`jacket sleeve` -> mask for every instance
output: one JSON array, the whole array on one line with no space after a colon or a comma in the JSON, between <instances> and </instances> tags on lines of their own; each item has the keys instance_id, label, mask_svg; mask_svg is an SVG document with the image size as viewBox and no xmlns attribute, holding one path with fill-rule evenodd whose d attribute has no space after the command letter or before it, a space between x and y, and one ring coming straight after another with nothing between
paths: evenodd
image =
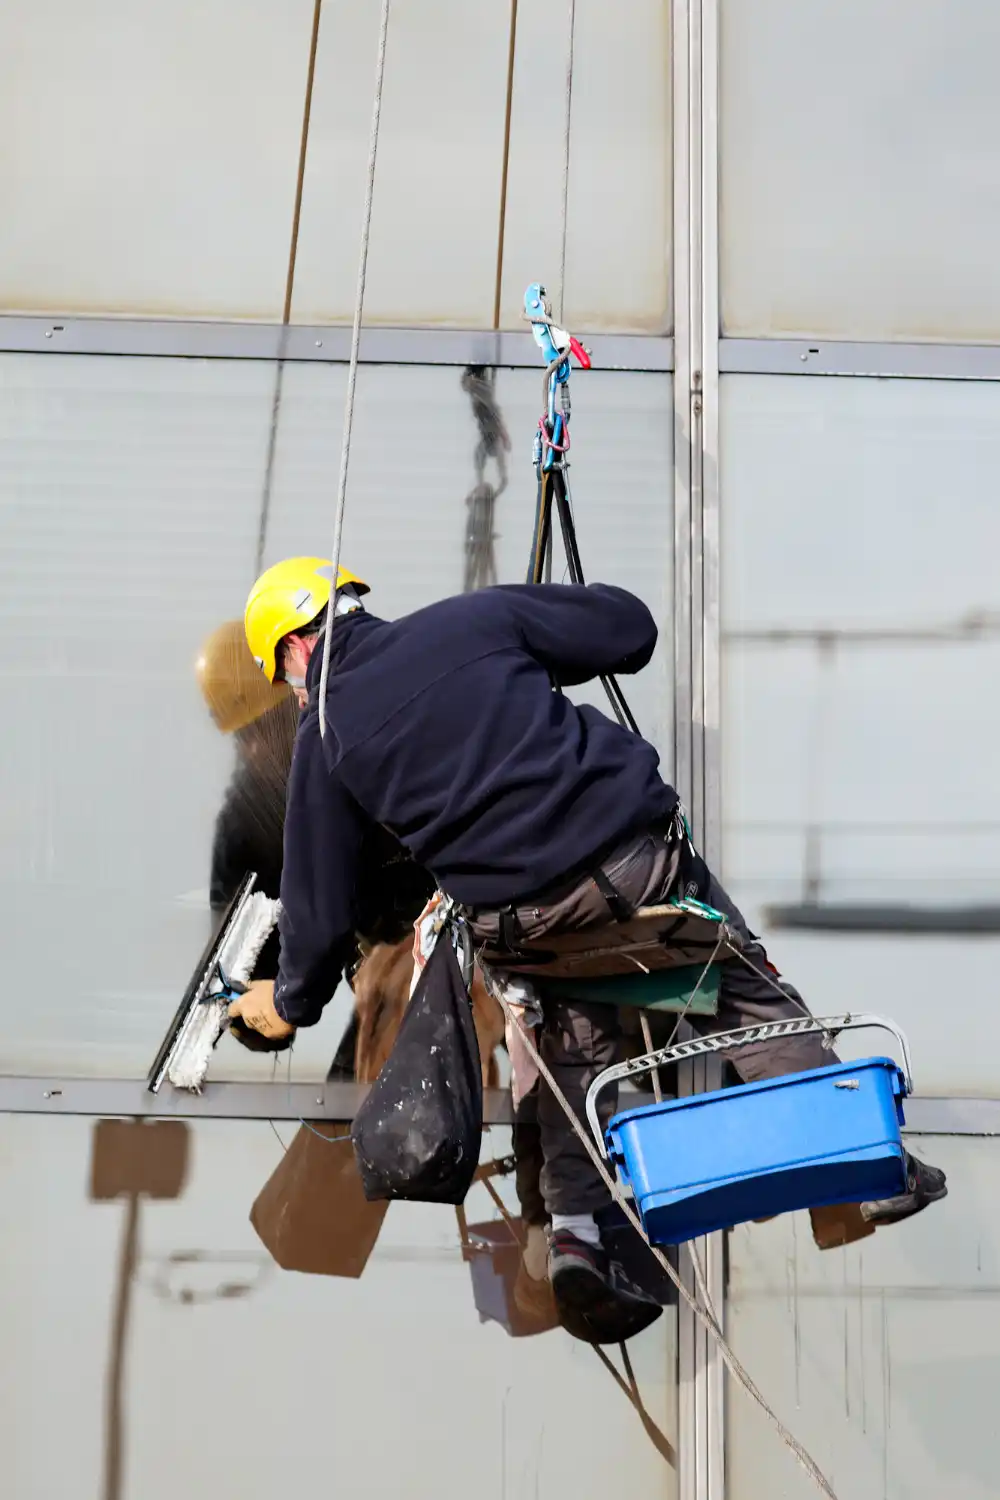
<instances>
[{"instance_id":1,"label":"jacket sleeve","mask_svg":"<svg viewBox=\"0 0 1000 1500\"><path fill-rule=\"evenodd\" d=\"M650 661L657 639L657 627L647 605L626 590L609 585L539 584L506 586L501 590L510 600L523 645L563 687L581 684L604 674L631 674L639 671Z\"/></svg>"},{"instance_id":2,"label":"jacket sleeve","mask_svg":"<svg viewBox=\"0 0 1000 1500\"><path fill-rule=\"evenodd\" d=\"M314 708L303 719L297 736L288 786L284 836L284 861L281 880L280 961L274 996L277 1013L294 1026L314 1025L339 983L354 946L354 896L359 849L366 822L363 812L324 761L317 714Z\"/></svg>"}]
</instances>

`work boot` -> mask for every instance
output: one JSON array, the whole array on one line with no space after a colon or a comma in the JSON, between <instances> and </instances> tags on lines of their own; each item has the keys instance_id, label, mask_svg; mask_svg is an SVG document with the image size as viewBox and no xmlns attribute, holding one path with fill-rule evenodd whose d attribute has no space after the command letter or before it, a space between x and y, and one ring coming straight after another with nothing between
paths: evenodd
<instances>
[{"instance_id":1,"label":"work boot","mask_svg":"<svg viewBox=\"0 0 1000 1500\"><path fill-rule=\"evenodd\" d=\"M897 1196L881 1200L866 1201L861 1204L861 1213L866 1222L875 1226L895 1224L918 1213L931 1203L941 1200L947 1196L946 1176L942 1170L923 1163L909 1153L905 1153L905 1162L907 1174L906 1191Z\"/></svg>"},{"instance_id":2,"label":"work boot","mask_svg":"<svg viewBox=\"0 0 1000 1500\"><path fill-rule=\"evenodd\" d=\"M620 1266L609 1257L603 1248L592 1245L566 1230L556 1230L549 1235L549 1275L561 1324L574 1337L591 1344L616 1344L634 1337L652 1324L662 1313L661 1305L645 1294L629 1280Z\"/></svg>"}]
</instances>

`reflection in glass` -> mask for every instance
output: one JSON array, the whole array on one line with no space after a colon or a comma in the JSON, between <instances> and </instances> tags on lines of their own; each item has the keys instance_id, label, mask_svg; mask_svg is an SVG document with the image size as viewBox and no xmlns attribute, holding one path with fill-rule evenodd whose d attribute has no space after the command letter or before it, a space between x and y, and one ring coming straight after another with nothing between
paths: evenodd
<instances>
[{"instance_id":1,"label":"reflection in glass","mask_svg":"<svg viewBox=\"0 0 1000 1500\"><path fill-rule=\"evenodd\" d=\"M987 933L1000 903L1000 800L995 765L998 720L995 696L983 688L1000 671L999 598L993 557L1000 535L993 495L1000 477L1000 390L972 382L724 376L721 389L722 603L725 703L723 748L725 882L744 911L767 932L769 910L810 907L810 887L824 909L849 907L869 927L893 925L894 931L790 929L767 938L773 961L792 974L815 1014L868 1010L893 1015L910 1038L918 1093L992 1093L999 1017L991 1001L994 940ZM942 1012L960 999L964 1027L941 1026Z\"/></svg>"},{"instance_id":2,"label":"reflection in glass","mask_svg":"<svg viewBox=\"0 0 1000 1500\"><path fill-rule=\"evenodd\" d=\"M251 1500L329 1487L331 1472L347 1495L405 1495L421 1500L465 1500L473 1487L516 1495L576 1495L589 1500L620 1493L674 1496L676 1470L655 1447L627 1396L593 1353L555 1331L515 1338L484 1312L499 1305L487 1286L476 1301L475 1264L465 1257L453 1209L393 1204L360 1279L270 1270L247 1213L284 1154L268 1123L197 1123L187 1133L187 1165L179 1196L153 1199L128 1167L118 1201L90 1201L94 1125L78 1118L0 1118L5 1262L0 1373L4 1386L5 1479L10 1495L102 1494L109 1395L107 1380L129 1193L141 1188L142 1201L121 1366L121 1495L168 1500L176 1494L178 1464L189 1466L195 1493L237 1494ZM667 1316L656 1333L630 1346L632 1369L645 1412L674 1451L673 1319ZM483 1185L475 1187L467 1203L468 1235L500 1242L502 1217ZM41 1423L60 1432L59 1443L27 1441ZM512 1217L509 1177L491 1178ZM59 1275L52 1275L52 1244L62 1246ZM488 1142L503 1159L504 1134Z\"/></svg>"},{"instance_id":3,"label":"reflection in glass","mask_svg":"<svg viewBox=\"0 0 1000 1500\"><path fill-rule=\"evenodd\" d=\"M989 1373L995 1364L1000 1302L1000 1219L996 1211L997 1141L992 1139L907 1137L912 1150L940 1162L962 1195L904 1227L885 1229L847 1251L817 1252L802 1214L737 1229L730 1236L727 1326L736 1354L749 1365L766 1398L779 1413L793 1413L796 1434L832 1479L837 1493L865 1500L932 1500L943 1493L988 1500L995 1494L995 1440L988 1414ZM727 1407L727 1482L734 1500L758 1500L763 1494L806 1500L816 1488L776 1440L773 1429L749 1401L733 1400Z\"/></svg>"},{"instance_id":4,"label":"reflection in glass","mask_svg":"<svg viewBox=\"0 0 1000 1500\"><path fill-rule=\"evenodd\" d=\"M288 723L280 710L222 733L198 685L197 663L212 633L241 616L256 564L273 413L274 366L260 362L0 355L7 504L0 508L0 548L9 618L4 707L14 732L0 740L0 874L9 921L7 984L0 999L0 1054L6 1072L144 1077L211 927L212 841L221 809L239 805L243 786L273 812L244 821L243 835L276 841ZM480 432L458 368L365 367L360 374L344 544L345 559L374 585L372 608L394 618L463 587L469 510ZM577 380L573 479L577 529L588 576L625 584L647 601L661 625L661 644L629 696L643 732L668 753L672 740L670 381L665 376L593 373ZM343 367L287 365L278 419L263 561L329 548L345 379ZM494 563L501 582L525 577L535 499L530 443L539 415L541 382L535 370L498 372L494 399L511 442L509 482L494 504ZM324 1077L351 1011L349 992L339 993L324 1024L299 1038L292 1066L294 1079ZM223 1039L211 1075L270 1080L271 1065ZM39 556L57 583L60 610L37 587ZM488 460L485 478L500 492L499 474Z\"/></svg>"}]
</instances>

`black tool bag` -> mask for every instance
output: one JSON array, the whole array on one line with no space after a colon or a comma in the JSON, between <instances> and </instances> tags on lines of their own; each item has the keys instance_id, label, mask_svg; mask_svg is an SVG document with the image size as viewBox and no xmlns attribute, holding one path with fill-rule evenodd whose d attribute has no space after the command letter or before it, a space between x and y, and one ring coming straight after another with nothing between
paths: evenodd
<instances>
[{"instance_id":1,"label":"black tool bag","mask_svg":"<svg viewBox=\"0 0 1000 1500\"><path fill-rule=\"evenodd\" d=\"M479 1163L483 1110L481 1065L469 994L447 929L441 934L426 963L387 1060L354 1120L351 1136L366 1198L370 1201L399 1199L459 1205L464 1201Z\"/></svg>"}]
</instances>

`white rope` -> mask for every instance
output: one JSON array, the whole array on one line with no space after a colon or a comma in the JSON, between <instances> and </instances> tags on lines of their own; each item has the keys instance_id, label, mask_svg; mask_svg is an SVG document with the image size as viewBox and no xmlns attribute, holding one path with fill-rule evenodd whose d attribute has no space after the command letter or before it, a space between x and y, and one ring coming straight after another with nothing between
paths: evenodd
<instances>
[{"instance_id":1,"label":"white rope","mask_svg":"<svg viewBox=\"0 0 1000 1500\"><path fill-rule=\"evenodd\" d=\"M321 736L325 737L326 727L325 713L332 633L346 499L346 495L360 339L365 289L383 83L387 33L391 0L383 0L380 27L369 150L367 185L364 208L343 434L343 438L331 560L332 564L331 591L326 621L319 695L319 720Z\"/></svg>"},{"instance_id":2,"label":"white rope","mask_svg":"<svg viewBox=\"0 0 1000 1500\"><path fill-rule=\"evenodd\" d=\"M835 1492L807 1450L782 1423L727 1342L708 1290L693 1244L687 1244L699 1301L691 1293L661 1250L651 1244L637 1215L625 1196L617 1180L609 1172L588 1132L581 1124L532 1040L528 1030L509 1007L497 986L489 985L490 991L501 1004L509 1020L518 1030L533 1061L583 1144L609 1192L692 1311L717 1344L723 1360L732 1375L768 1417L783 1442L828 1500L837 1500Z\"/></svg>"},{"instance_id":3,"label":"white rope","mask_svg":"<svg viewBox=\"0 0 1000 1500\"><path fill-rule=\"evenodd\" d=\"M701 972L683 1007L677 1016L674 1024L665 1046L671 1047L695 1000L700 991L703 984L723 947L732 952L732 946L728 941L725 924L722 924L713 952Z\"/></svg>"},{"instance_id":4,"label":"white rope","mask_svg":"<svg viewBox=\"0 0 1000 1500\"><path fill-rule=\"evenodd\" d=\"M575 16L576 0L569 0L569 32L564 129L564 153L562 194L559 308L558 322L562 327L564 316L567 246L568 200L571 139L571 116L575 36Z\"/></svg>"}]
</instances>

